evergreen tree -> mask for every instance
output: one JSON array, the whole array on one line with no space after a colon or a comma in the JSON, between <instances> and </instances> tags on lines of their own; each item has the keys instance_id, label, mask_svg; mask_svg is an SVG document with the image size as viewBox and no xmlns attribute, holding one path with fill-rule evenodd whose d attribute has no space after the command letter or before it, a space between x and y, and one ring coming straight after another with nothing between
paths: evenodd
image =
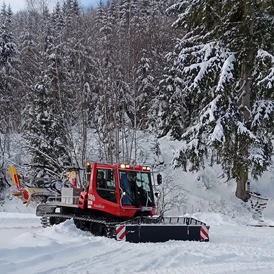
<instances>
[{"instance_id":1,"label":"evergreen tree","mask_svg":"<svg viewBox=\"0 0 274 274\"><path fill-rule=\"evenodd\" d=\"M30 164L32 168L31 172L33 177L38 177L39 178L55 175L60 175L66 165L71 165L70 157L67 152L67 148L64 142L64 137L60 133L65 131L62 124L61 125L62 117L58 116L55 108L56 104L56 97L51 87L51 79L45 75L40 77L39 81L33 88L29 94L29 102L25 110L24 116L26 118L24 127L25 133L25 137L28 142L28 150L32 158Z\"/></svg>"},{"instance_id":2,"label":"evergreen tree","mask_svg":"<svg viewBox=\"0 0 274 274\"><path fill-rule=\"evenodd\" d=\"M274 7L269 1L222 1L198 0L196 1L182 1L172 6L167 12L180 14L173 26L183 30L184 36L177 45L173 55L169 75L165 78L165 82L172 78L172 91L168 93L166 105L169 99L179 94L180 99L188 110L186 114L191 123L184 124L185 111L172 110L169 105L163 117L168 121L174 121L172 126L165 123L163 129L167 132L175 133L172 137L185 140L187 144L186 149L181 151L178 164L186 166L187 158L192 164L192 169L198 169L203 166L204 159L208 154L210 148L216 151L229 178L235 178L237 182L236 196L244 200L249 198L244 189L250 173L256 180L271 163L272 149L273 104L272 79L271 72L273 68L272 58L273 54L272 42L274 29L273 20Z\"/></svg>"},{"instance_id":3,"label":"evergreen tree","mask_svg":"<svg viewBox=\"0 0 274 274\"><path fill-rule=\"evenodd\" d=\"M136 89L135 103L136 105L136 114L138 122L137 123L138 128L144 129L148 127L149 123L148 118L148 114L150 107L150 101L155 95L155 79L152 74L153 70L152 64L152 60L148 56L147 50L143 50L143 56L140 61L140 63L137 69Z\"/></svg>"},{"instance_id":4,"label":"evergreen tree","mask_svg":"<svg viewBox=\"0 0 274 274\"><path fill-rule=\"evenodd\" d=\"M25 138L28 142L28 150L32 157L31 164L34 177L44 177L50 174L59 174L63 171L65 166L71 165L71 148L68 136L66 120L66 110L64 103L66 95L64 92L65 88L64 84L66 81L66 66L62 64L62 59L59 49L55 44L58 40L55 35L53 27L49 25L48 18L45 17L48 23L47 33L45 37L45 47L43 52L41 52L41 63L39 67L40 71L27 95L28 99L28 103L25 109L24 114L25 119L24 126Z\"/></svg>"},{"instance_id":5,"label":"evergreen tree","mask_svg":"<svg viewBox=\"0 0 274 274\"><path fill-rule=\"evenodd\" d=\"M1 97L0 104L0 113L1 131L8 134L13 130L17 130L20 125L20 121L19 117L21 104L18 95L22 90L22 84L20 80L20 73L18 69L19 63L19 52L16 39L12 31L13 27L13 14L9 5L8 9L4 3L1 10L1 15L0 19L1 23L0 32L0 93Z\"/></svg>"}]
</instances>

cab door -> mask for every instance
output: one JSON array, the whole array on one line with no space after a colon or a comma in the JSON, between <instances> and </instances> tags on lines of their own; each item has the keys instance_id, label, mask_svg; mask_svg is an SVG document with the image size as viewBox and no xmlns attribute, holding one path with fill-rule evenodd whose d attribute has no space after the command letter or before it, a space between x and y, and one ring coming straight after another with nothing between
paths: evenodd
<instances>
[{"instance_id":1,"label":"cab door","mask_svg":"<svg viewBox=\"0 0 274 274\"><path fill-rule=\"evenodd\" d=\"M116 189L116 185L115 176L113 176L115 170L111 169L101 168L97 168L96 173L96 191L99 196L103 199L105 200L113 203L117 203Z\"/></svg>"}]
</instances>

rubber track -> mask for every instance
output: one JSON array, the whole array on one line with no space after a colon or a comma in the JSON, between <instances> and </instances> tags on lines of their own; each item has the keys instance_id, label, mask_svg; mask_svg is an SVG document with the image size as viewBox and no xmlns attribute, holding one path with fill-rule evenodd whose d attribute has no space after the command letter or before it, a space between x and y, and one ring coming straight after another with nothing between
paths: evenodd
<instances>
[{"instance_id":1,"label":"rubber track","mask_svg":"<svg viewBox=\"0 0 274 274\"><path fill-rule=\"evenodd\" d=\"M82 221L90 223L96 223L103 224L106 226L107 230L107 237L115 237L115 226L121 222L106 222L105 220L101 220L97 218L93 218L85 216L77 216L73 214L61 214L55 213L57 214L45 214L41 219L41 223L44 228L49 226L53 226L50 223L50 218L53 217L63 219L63 221L70 219ZM86 230L88 230L87 228L86 226Z\"/></svg>"},{"instance_id":2,"label":"rubber track","mask_svg":"<svg viewBox=\"0 0 274 274\"><path fill-rule=\"evenodd\" d=\"M117 221L111 222L104 219L93 218L89 216L80 216L73 214L64 214L54 213L56 214L50 213L52 214L45 214L45 215L41 217L41 223L43 228L47 227L52 226L50 223L50 219L51 217L60 218L65 220L70 219L82 221L90 223L97 223L105 225L107 229L107 234L106 236L110 238L115 238L116 236L115 227L116 225L137 224L142 224L163 223L158 219L154 219L143 217L136 217L136 218L125 221Z\"/></svg>"}]
</instances>

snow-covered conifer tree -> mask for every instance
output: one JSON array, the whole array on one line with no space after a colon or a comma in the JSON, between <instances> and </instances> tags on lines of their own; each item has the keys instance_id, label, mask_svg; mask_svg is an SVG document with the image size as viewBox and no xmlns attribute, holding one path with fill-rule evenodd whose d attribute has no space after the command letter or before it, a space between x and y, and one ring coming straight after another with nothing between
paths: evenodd
<instances>
[{"instance_id":1,"label":"snow-covered conifer tree","mask_svg":"<svg viewBox=\"0 0 274 274\"><path fill-rule=\"evenodd\" d=\"M28 103L25 109L24 114L25 119L24 126L25 137L28 143L28 150L32 157L31 164L34 177L42 177L46 176L50 173L59 175L65 168L65 166L71 165L71 155L72 149L68 138L66 114L65 100L66 96L65 92L66 78L66 67L59 51L55 44L58 40L55 35L54 28L48 24L48 31L45 38L45 45L44 52L41 52L42 56L39 75L35 78L32 86L28 93Z\"/></svg>"},{"instance_id":2,"label":"snow-covered conifer tree","mask_svg":"<svg viewBox=\"0 0 274 274\"><path fill-rule=\"evenodd\" d=\"M13 33L13 14L11 8L3 4L1 9L0 20L0 91L0 133L2 153L8 153L5 155L10 155L11 151L11 142L10 138L11 134L20 128L20 117L21 105L20 94L22 94L22 82L20 81L19 62L19 52L16 38Z\"/></svg>"},{"instance_id":3,"label":"snow-covered conifer tree","mask_svg":"<svg viewBox=\"0 0 274 274\"><path fill-rule=\"evenodd\" d=\"M244 200L248 198L245 189L245 185L249 178L250 173L256 180L269 165L272 152L271 142L273 131L273 75L273 37L274 29L273 21L274 9L272 4L268 1L219 1L203 0L189 1L180 1L167 10L171 13L178 13L178 19L173 23L174 27L181 29L182 37L169 57L171 61L169 71L162 82L167 83L171 81L171 85L165 85L163 92L165 99L166 108L163 115L164 123L163 129L165 133L170 132L174 138L185 141L187 145L180 153L177 164L186 165L187 158L192 164L192 169L198 169L203 166L203 160L210 150L217 153L228 176L236 179L237 183L236 196ZM180 101L176 108L173 103Z\"/></svg>"},{"instance_id":4,"label":"snow-covered conifer tree","mask_svg":"<svg viewBox=\"0 0 274 274\"><path fill-rule=\"evenodd\" d=\"M137 69L136 89L135 103L136 105L136 114L138 121L138 128L148 128L149 124L148 118L149 118L147 114L151 106L150 101L151 103L151 98L155 97L155 85L156 87L155 79L152 74L153 70L152 64L152 60L148 56L147 50L143 50L143 55L141 58L139 65Z\"/></svg>"}]
</instances>

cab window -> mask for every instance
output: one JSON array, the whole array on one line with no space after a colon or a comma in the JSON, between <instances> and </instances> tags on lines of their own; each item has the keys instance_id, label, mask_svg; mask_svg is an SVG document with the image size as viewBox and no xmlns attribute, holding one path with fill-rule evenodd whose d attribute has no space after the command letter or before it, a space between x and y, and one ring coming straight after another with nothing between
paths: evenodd
<instances>
[{"instance_id":1,"label":"cab window","mask_svg":"<svg viewBox=\"0 0 274 274\"><path fill-rule=\"evenodd\" d=\"M102 198L111 202L116 203L117 203L116 194L116 184L114 176L114 171L111 169L97 169L96 180L96 186L98 195Z\"/></svg>"}]
</instances>

